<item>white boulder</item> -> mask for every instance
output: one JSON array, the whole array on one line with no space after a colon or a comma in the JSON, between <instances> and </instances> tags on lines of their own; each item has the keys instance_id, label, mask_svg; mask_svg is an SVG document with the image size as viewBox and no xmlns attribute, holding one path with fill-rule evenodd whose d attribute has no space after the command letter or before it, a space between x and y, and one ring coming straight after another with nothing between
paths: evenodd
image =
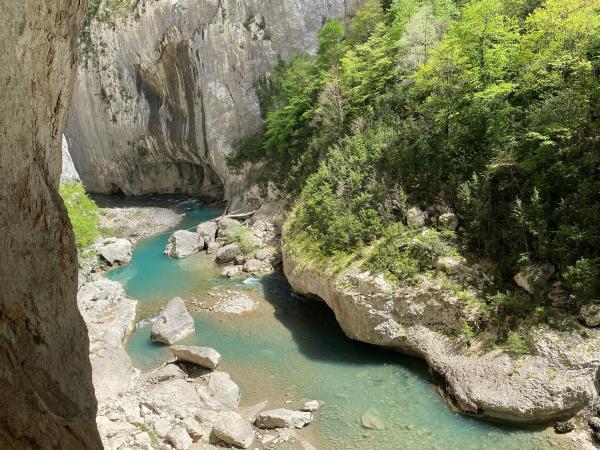
<instances>
[{"instance_id":1,"label":"white boulder","mask_svg":"<svg viewBox=\"0 0 600 450\"><path fill-rule=\"evenodd\" d=\"M185 302L180 297L175 297L165 306L158 316L152 327L151 336L152 340L168 344L172 344L184 338L193 333L195 328L193 319L186 309Z\"/></svg>"}]
</instances>

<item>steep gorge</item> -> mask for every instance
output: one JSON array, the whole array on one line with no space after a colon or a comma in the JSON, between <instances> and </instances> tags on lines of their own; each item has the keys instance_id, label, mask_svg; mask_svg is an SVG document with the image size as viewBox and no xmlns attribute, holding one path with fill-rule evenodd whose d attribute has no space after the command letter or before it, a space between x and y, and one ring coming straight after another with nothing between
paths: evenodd
<instances>
[{"instance_id":1,"label":"steep gorge","mask_svg":"<svg viewBox=\"0 0 600 450\"><path fill-rule=\"evenodd\" d=\"M71 449L100 449L101 445L95 422L96 406L89 359L87 330L76 306L77 272L77 256L73 234L64 205L57 193L61 160L61 136L71 95L77 62L76 51L78 30L83 20L86 3L78 0L50 0L43 2L25 0L1 2L0 15L5 19L0 34L4 50L0 56L0 83L5 111L0 126L1 151L0 156L0 248L3 258L0 270L0 390L0 447L4 449L58 448Z\"/></svg>"},{"instance_id":2,"label":"steep gorge","mask_svg":"<svg viewBox=\"0 0 600 450\"><path fill-rule=\"evenodd\" d=\"M225 163L225 157L239 140L258 130L262 123L256 86L281 59L286 60L301 51L313 51L316 47L316 34L326 18L342 18L355 8L356 1L334 0L273 2L262 0L243 2L231 0L214 0L203 2L182 0L174 2L140 2L134 11L115 13L109 18L92 20L90 28L92 43L87 58L79 68L72 108L66 132L73 161L83 181L90 192L136 195L148 193L184 193L237 201L245 195L245 178L231 175Z\"/></svg>"}]
</instances>

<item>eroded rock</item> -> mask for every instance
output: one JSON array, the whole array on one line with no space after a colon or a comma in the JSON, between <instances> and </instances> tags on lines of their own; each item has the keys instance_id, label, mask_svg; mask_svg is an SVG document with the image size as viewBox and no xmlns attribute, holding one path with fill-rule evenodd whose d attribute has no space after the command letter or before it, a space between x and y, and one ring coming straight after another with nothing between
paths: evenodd
<instances>
[{"instance_id":1,"label":"eroded rock","mask_svg":"<svg viewBox=\"0 0 600 450\"><path fill-rule=\"evenodd\" d=\"M193 254L204 248L204 239L197 233L185 230L178 230L170 238L168 243L165 248L164 254L174 258L184 258Z\"/></svg>"},{"instance_id":2,"label":"eroded rock","mask_svg":"<svg viewBox=\"0 0 600 450\"><path fill-rule=\"evenodd\" d=\"M283 428L301 428L308 424L312 421L312 415L310 412L289 410L289 409L280 408L278 409L269 410L259 413L256 419L255 423L257 427L266 429Z\"/></svg>"},{"instance_id":3,"label":"eroded rock","mask_svg":"<svg viewBox=\"0 0 600 450\"><path fill-rule=\"evenodd\" d=\"M215 349L207 347L177 345L170 348L171 351L176 358L181 361L188 362L210 369L216 369L221 359L221 355Z\"/></svg>"},{"instance_id":4,"label":"eroded rock","mask_svg":"<svg viewBox=\"0 0 600 450\"><path fill-rule=\"evenodd\" d=\"M108 239L98 246L98 252L110 265L119 264L126 264L130 262L132 257L132 243L126 239Z\"/></svg>"},{"instance_id":5,"label":"eroded rock","mask_svg":"<svg viewBox=\"0 0 600 450\"><path fill-rule=\"evenodd\" d=\"M194 332L195 327L193 319L186 309L185 302L180 297L175 297L165 306L158 316L152 327L151 336L152 340L168 344L172 344L186 337Z\"/></svg>"},{"instance_id":6,"label":"eroded rock","mask_svg":"<svg viewBox=\"0 0 600 450\"><path fill-rule=\"evenodd\" d=\"M220 413L213 430L215 436L224 442L240 448L248 448L252 443L254 439L255 433L248 421L238 414L232 411L226 411L221 413Z\"/></svg>"},{"instance_id":7,"label":"eroded rock","mask_svg":"<svg viewBox=\"0 0 600 450\"><path fill-rule=\"evenodd\" d=\"M234 261L236 257L240 255L241 251L239 246L237 243L233 243L224 246L218 249L216 253L216 259L217 263L228 263Z\"/></svg>"}]
</instances>

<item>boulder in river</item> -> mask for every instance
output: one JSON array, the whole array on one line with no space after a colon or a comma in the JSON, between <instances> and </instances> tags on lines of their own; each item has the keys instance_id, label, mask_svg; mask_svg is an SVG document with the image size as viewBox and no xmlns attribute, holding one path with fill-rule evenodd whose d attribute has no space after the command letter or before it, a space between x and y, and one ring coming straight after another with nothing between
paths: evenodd
<instances>
[{"instance_id":1,"label":"boulder in river","mask_svg":"<svg viewBox=\"0 0 600 450\"><path fill-rule=\"evenodd\" d=\"M188 362L210 369L216 369L220 362L221 358L221 354L214 349L209 347L191 346L178 345L176 346L172 346L170 350L177 359L181 361Z\"/></svg>"},{"instance_id":2,"label":"boulder in river","mask_svg":"<svg viewBox=\"0 0 600 450\"><path fill-rule=\"evenodd\" d=\"M186 308L185 303L180 297L175 297L165 306L158 316L152 327L151 340L161 342L168 344L172 344L184 338L194 332L194 320L188 312Z\"/></svg>"},{"instance_id":3,"label":"boulder in river","mask_svg":"<svg viewBox=\"0 0 600 450\"><path fill-rule=\"evenodd\" d=\"M361 417L361 424L363 428L380 430L385 429L385 423L381 417L380 417L376 411L370 409L364 413Z\"/></svg>"},{"instance_id":4,"label":"boulder in river","mask_svg":"<svg viewBox=\"0 0 600 450\"><path fill-rule=\"evenodd\" d=\"M120 239L108 238L98 247L98 252L110 265L119 264L126 264L131 261L132 253L132 245L130 241L126 239Z\"/></svg>"},{"instance_id":5,"label":"boulder in river","mask_svg":"<svg viewBox=\"0 0 600 450\"><path fill-rule=\"evenodd\" d=\"M278 409L268 410L260 413L257 417L255 423L257 427L265 429L284 428L301 428L308 424L312 421L312 415L310 412L289 410L289 409L280 408Z\"/></svg>"},{"instance_id":6,"label":"boulder in river","mask_svg":"<svg viewBox=\"0 0 600 450\"><path fill-rule=\"evenodd\" d=\"M178 230L170 238L168 243L163 253L174 258L183 258L191 255L197 252L204 247L204 239L197 233L185 230Z\"/></svg>"},{"instance_id":7,"label":"boulder in river","mask_svg":"<svg viewBox=\"0 0 600 450\"><path fill-rule=\"evenodd\" d=\"M225 411L220 413L218 418L214 425L213 432L216 437L226 443L241 448L248 448L254 440L255 433L248 421L234 411Z\"/></svg>"},{"instance_id":8,"label":"boulder in river","mask_svg":"<svg viewBox=\"0 0 600 450\"><path fill-rule=\"evenodd\" d=\"M201 238L203 238L205 243L208 244L215 241L218 227L216 222L212 221L202 223L197 226L197 232Z\"/></svg>"},{"instance_id":9,"label":"boulder in river","mask_svg":"<svg viewBox=\"0 0 600 450\"><path fill-rule=\"evenodd\" d=\"M233 243L224 246L219 249L216 254L216 263L228 263L234 261L236 257L241 253L239 245L237 243Z\"/></svg>"}]
</instances>

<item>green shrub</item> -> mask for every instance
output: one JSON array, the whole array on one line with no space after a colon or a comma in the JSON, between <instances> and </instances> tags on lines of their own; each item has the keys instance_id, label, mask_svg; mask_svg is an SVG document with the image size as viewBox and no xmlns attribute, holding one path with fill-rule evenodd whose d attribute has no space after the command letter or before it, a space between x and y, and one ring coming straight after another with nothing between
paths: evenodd
<instances>
[{"instance_id":1,"label":"green shrub","mask_svg":"<svg viewBox=\"0 0 600 450\"><path fill-rule=\"evenodd\" d=\"M238 244L243 255L249 255L253 253L255 249L255 247L252 233L249 228L244 226L240 224L241 225L233 225L228 227L228 236L226 240L228 244L232 243L236 243Z\"/></svg>"},{"instance_id":2,"label":"green shrub","mask_svg":"<svg viewBox=\"0 0 600 450\"><path fill-rule=\"evenodd\" d=\"M83 186L80 182L72 181L64 181L60 183L59 192L63 200L68 212L75 236L77 247L81 251L92 245L99 234L99 209L94 201L88 197Z\"/></svg>"}]
</instances>

